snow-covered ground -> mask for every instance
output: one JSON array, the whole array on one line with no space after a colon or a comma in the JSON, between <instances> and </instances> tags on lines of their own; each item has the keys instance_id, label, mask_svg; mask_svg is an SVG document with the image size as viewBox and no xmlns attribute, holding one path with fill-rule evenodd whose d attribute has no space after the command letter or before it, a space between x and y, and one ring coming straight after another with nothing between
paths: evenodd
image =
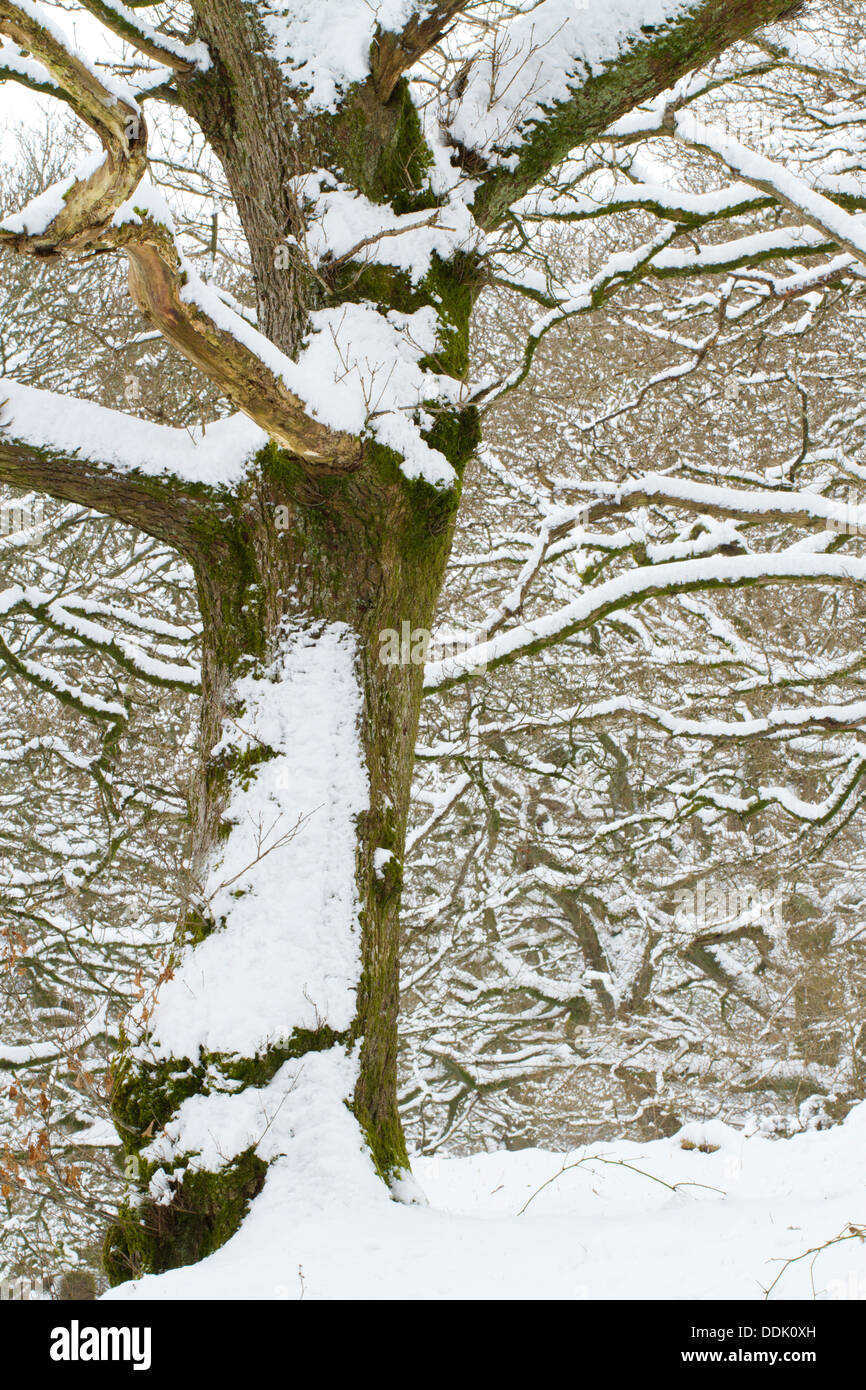
<instances>
[{"instance_id":1,"label":"snow-covered ground","mask_svg":"<svg viewBox=\"0 0 866 1390\"><path fill-rule=\"evenodd\" d=\"M306 1177L276 1162L239 1232L221 1250L195 1266L123 1285L107 1296L116 1299L234 1298L239 1299L760 1299L779 1274L772 1299L866 1299L866 1243L848 1228L866 1225L866 1104L861 1105L838 1127L777 1140L745 1135L718 1122L689 1126L673 1137L643 1144L628 1142L597 1145L566 1155L534 1149L443 1159L417 1159L413 1168L430 1206L404 1205L385 1197L361 1153L335 1155L331 1122L321 1136L323 1176L342 1180L342 1196L309 1185L317 1164L315 1121L304 1139ZM786 1267L785 1263L847 1232L848 1238Z\"/></svg>"}]
</instances>

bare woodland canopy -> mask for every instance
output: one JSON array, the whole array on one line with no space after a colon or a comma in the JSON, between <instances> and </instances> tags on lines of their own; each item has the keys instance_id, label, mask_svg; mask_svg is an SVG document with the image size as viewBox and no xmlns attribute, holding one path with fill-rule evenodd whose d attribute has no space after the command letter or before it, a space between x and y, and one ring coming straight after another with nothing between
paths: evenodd
<instances>
[{"instance_id":1,"label":"bare woodland canopy","mask_svg":"<svg viewBox=\"0 0 866 1390\"><path fill-rule=\"evenodd\" d=\"M864 479L865 25L860 5L661 0L342 4L51 5L0 1L0 68L9 121L19 83L67 112L3 137L0 478L9 488L2 547L4 1004L1 1188L11 1217L7 1267L26 1269L40 1241L74 1264L116 1212L122 1177L103 1122L112 1104L126 1171L145 1199L124 1206L106 1245L112 1280L194 1261L229 1238L270 1171L295 1171L303 1138L234 1124L218 1154L201 1141L200 1117L315 1088L316 1104L351 1110L378 1174L393 1183L407 1166L403 1130L424 1151L668 1132L696 1113L777 1130L838 1120L864 1091L862 883ZM383 631L435 633L425 660L381 661Z\"/></svg>"}]
</instances>

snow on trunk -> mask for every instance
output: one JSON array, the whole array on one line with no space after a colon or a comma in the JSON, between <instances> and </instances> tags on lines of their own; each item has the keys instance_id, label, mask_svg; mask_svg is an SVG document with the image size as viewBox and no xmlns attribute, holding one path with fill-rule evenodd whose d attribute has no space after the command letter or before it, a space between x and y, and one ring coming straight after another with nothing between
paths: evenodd
<instances>
[{"instance_id":1,"label":"snow on trunk","mask_svg":"<svg viewBox=\"0 0 866 1390\"><path fill-rule=\"evenodd\" d=\"M243 714L225 720L222 741L211 752L215 758L230 749L240 770L224 818L232 831L213 858L204 891L206 909L220 927L186 955L173 979L163 986L151 1024L157 1055L194 1057L201 1051L253 1056L287 1038L296 1029L345 1031L353 1021L360 968L359 902L356 881L356 818L369 807L369 783L360 738L361 705L355 639L344 624L286 631L278 657L261 676L243 676L233 688Z\"/></svg>"},{"instance_id":2,"label":"snow on trunk","mask_svg":"<svg viewBox=\"0 0 866 1390\"><path fill-rule=\"evenodd\" d=\"M213 757L229 752L238 771L224 819L232 829L210 864L202 905L218 927L200 943L187 949L172 979L162 986L150 1024L149 1060L219 1054L255 1058L290 1039L296 1031L347 1033L354 1019L361 961L356 858L356 820L369 806L369 785L360 736L362 705L355 638L346 625L335 623L285 629L275 661L259 675L242 676L232 691L241 714L227 717ZM266 1086L190 1096L142 1156L159 1164L149 1183L153 1199L169 1202L179 1176L188 1168L216 1172L251 1147L266 1162L284 1154L299 1159L304 1170L312 1150L346 1147L362 1159L359 1129L346 1108L357 1079L357 1051L338 1041L329 1051L287 1062ZM299 1109L307 1114L301 1143L292 1144ZM373 1164L364 1156L362 1168L373 1180Z\"/></svg>"},{"instance_id":3,"label":"snow on trunk","mask_svg":"<svg viewBox=\"0 0 866 1390\"><path fill-rule=\"evenodd\" d=\"M221 705L217 744L203 749L211 783L226 789L216 837L191 903L177 956L153 999L142 1001L117 1091L116 1113L127 1136L136 1188L108 1239L106 1261L114 1280L199 1260L230 1237L264 1187L305 1210L314 1204L388 1198L356 1100L363 1063L361 1004L363 925L372 908L366 900L365 835L371 804L361 643L349 624L338 621L285 619L278 627L267 662L242 658Z\"/></svg>"}]
</instances>

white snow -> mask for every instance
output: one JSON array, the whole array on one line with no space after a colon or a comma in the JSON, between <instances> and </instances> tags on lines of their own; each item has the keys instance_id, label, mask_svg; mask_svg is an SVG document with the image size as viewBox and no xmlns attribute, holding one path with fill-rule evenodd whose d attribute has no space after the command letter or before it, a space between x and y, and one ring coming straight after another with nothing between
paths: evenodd
<instances>
[{"instance_id":1,"label":"white snow","mask_svg":"<svg viewBox=\"0 0 866 1390\"><path fill-rule=\"evenodd\" d=\"M227 1244L199 1264L122 1285L106 1296L111 1299L566 1299L758 1299L780 1274L771 1299L837 1299L866 1297L866 1244L856 1237L830 1246L813 1262L784 1263L866 1221L866 1103L855 1108L842 1126L777 1140L732 1129L718 1121L689 1125L671 1138L642 1143L616 1141L561 1155L537 1149L415 1160L413 1173L430 1200L430 1207L392 1202L359 1148L349 1112L334 1102L345 1061L326 1054L308 1058L273 1125L283 1132L280 1142L262 1137L263 1146L294 1147L292 1161L278 1157L241 1228Z\"/></svg>"},{"instance_id":2,"label":"white snow","mask_svg":"<svg viewBox=\"0 0 866 1390\"><path fill-rule=\"evenodd\" d=\"M496 52L475 58L458 109L448 117L450 133L465 146L482 151L489 157L498 149L516 149L532 120L543 120L549 107L569 99L572 88L579 86L588 74L597 74L629 44L640 40L643 26L661 26L676 21L694 6L694 0L588 0L584 5L572 0L540 0L508 25L504 38L498 30ZM515 156L506 154L500 161L507 165Z\"/></svg>"},{"instance_id":3,"label":"white snow","mask_svg":"<svg viewBox=\"0 0 866 1390\"><path fill-rule=\"evenodd\" d=\"M374 871L378 879L384 878L385 871L388 865L395 857L392 851L384 848L377 848L374 852Z\"/></svg>"},{"instance_id":4,"label":"white snow","mask_svg":"<svg viewBox=\"0 0 866 1390\"><path fill-rule=\"evenodd\" d=\"M35 83L55 88L59 85L48 70L28 56L20 46L10 40L4 40L0 45L0 69L5 69L9 72L19 74L28 83Z\"/></svg>"},{"instance_id":5,"label":"white snow","mask_svg":"<svg viewBox=\"0 0 866 1390\"><path fill-rule=\"evenodd\" d=\"M339 1032L352 1022L360 967L355 820L369 805L368 779L358 736L362 702L357 678L355 638L343 624L333 624L320 630L288 631L276 661L261 677L245 676L234 688L245 709L236 721L227 720L219 750L268 748L276 755L257 764L246 785L235 784L226 816L233 829L211 866L203 892L210 912L225 924L185 955L172 979L162 986L151 1023L153 1049L159 1054L196 1059L200 1049L249 1057L288 1038L295 1028L314 1030L326 1023Z\"/></svg>"},{"instance_id":6,"label":"white snow","mask_svg":"<svg viewBox=\"0 0 866 1390\"><path fill-rule=\"evenodd\" d=\"M261 17L270 40L272 54L294 86L305 88L308 110L335 110L339 95L355 82L363 81L369 72L369 52L376 28L399 32L413 14L425 7L415 0L325 0L293 0L288 4L277 5L264 10Z\"/></svg>"},{"instance_id":7,"label":"white snow","mask_svg":"<svg viewBox=\"0 0 866 1390\"><path fill-rule=\"evenodd\" d=\"M429 271L434 253L447 262L458 250L466 251L479 244L481 236L463 198L452 188L448 205L425 212L398 214L387 204L376 204L357 191L336 181L328 171L320 171L295 179L295 192L300 204L310 206L304 249L316 265L352 256L362 264L385 264L407 272L413 283L418 283Z\"/></svg>"},{"instance_id":8,"label":"white snow","mask_svg":"<svg viewBox=\"0 0 866 1390\"><path fill-rule=\"evenodd\" d=\"M436 314L429 306L407 315L391 310L384 316L372 303L364 302L314 312L311 316L312 332L297 364L290 363L282 374L288 385L304 400L315 417L336 430L360 435L369 429L379 442L402 455L402 472L409 478L422 478L434 486L451 486L457 478L445 455L430 447L421 436L421 428L433 426L433 418L423 410L423 401L459 398L460 383L419 366L422 357L435 351L437 343Z\"/></svg>"},{"instance_id":9,"label":"white snow","mask_svg":"<svg viewBox=\"0 0 866 1390\"><path fill-rule=\"evenodd\" d=\"M151 1183L151 1193L162 1205L171 1198L172 1176L199 1169L217 1171L247 1149L254 1148L259 1157L273 1163L268 1178L269 1186L281 1188L284 1199L308 1207L325 1206L325 1195L337 1187L348 1200L370 1201L376 1199L379 1182L346 1101L351 1099L357 1075L357 1057L338 1046L285 1063L266 1087L194 1096L184 1102L161 1135L144 1151L147 1159L162 1163Z\"/></svg>"},{"instance_id":10,"label":"white snow","mask_svg":"<svg viewBox=\"0 0 866 1390\"><path fill-rule=\"evenodd\" d=\"M3 376L0 380L0 434L39 449L150 476L171 475L190 482L199 482L215 487L230 487L241 481L253 456L268 441L264 431L240 413L202 428L184 430L159 425L70 396L30 387Z\"/></svg>"}]
</instances>

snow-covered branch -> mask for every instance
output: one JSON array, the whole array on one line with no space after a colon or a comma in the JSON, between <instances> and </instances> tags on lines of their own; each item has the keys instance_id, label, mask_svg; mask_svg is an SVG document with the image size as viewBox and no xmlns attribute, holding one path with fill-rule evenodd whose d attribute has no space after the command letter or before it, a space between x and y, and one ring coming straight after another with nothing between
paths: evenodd
<instances>
[{"instance_id":1,"label":"snow-covered branch","mask_svg":"<svg viewBox=\"0 0 866 1390\"><path fill-rule=\"evenodd\" d=\"M246 464L263 440L255 425L240 416L216 424L204 435L154 424L94 404L4 379L0 385L0 481L91 507L190 551L196 546L197 527L213 502L214 490L230 485L244 474Z\"/></svg>"},{"instance_id":2,"label":"snow-covered branch","mask_svg":"<svg viewBox=\"0 0 866 1390\"><path fill-rule=\"evenodd\" d=\"M709 152L754 186L768 193L784 206L799 215L836 247L847 252L862 264L866 264L866 231L861 220L837 205L833 200L776 161L752 150L724 132L698 120L689 111L672 111L665 117L665 126L686 145Z\"/></svg>"},{"instance_id":3,"label":"snow-covered branch","mask_svg":"<svg viewBox=\"0 0 866 1390\"><path fill-rule=\"evenodd\" d=\"M308 463L330 472L356 467L360 454L358 439L322 422L299 391L312 396L310 385L283 354L197 276L180 251L166 204L143 177L146 163L147 128L133 93L118 83L108 84L76 54L49 16L34 3L7 4L0 5L0 32L36 55L76 114L97 132L104 154L88 157L70 177L53 186L0 225L0 248L40 259L81 255L85 251L123 248L130 262L130 291L141 310L166 337L219 385L232 402L272 437ZM124 7L107 6L117 16Z\"/></svg>"},{"instance_id":4,"label":"snow-covered branch","mask_svg":"<svg viewBox=\"0 0 866 1390\"><path fill-rule=\"evenodd\" d=\"M188 45L161 32L141 19L137 13L119 0L81 0L82 4L110 30L151 60L178 73L187 74L207 71L211 65L211 59L206 47L201 41Z\"/></svg>"},{"instance_id":5,"label":"snow-covered branch","mask_svg":"<svg viewBox=\"0 0 866 1390\"><path fill-rule=\"evenodd\" d=\"M425 674L425 690L432 691L470 678L480 670L505 665L520 657L535 654L600 622L615 613L655 599L719 588L759 587L774 583L861 582L866 578L866 559L849 556L776 553L730 557L720 556L637 567L596 586L555 612L508 630L453 657L429 665Z\"/></svg>"},{"instance_id":6,"label":"snow-covered branch","mask_svg":"<svg viewBox=\"0 0 866 1390\"><path fill-rule=\"evenodd\" d=\"M486 228L500 224L510 206L535 186L577 146L590 144L621 116L675 84L685 73L707 62L734 43L786 13L790 0L751 0L733 5L724 0L594 0L577 11L570 0L544 0L493 33L490 46L473 57L455 109L447 108L448 136L463 152L466 169L482 182L473 207L479 223Z\"/></svg>"}]
</instances>

